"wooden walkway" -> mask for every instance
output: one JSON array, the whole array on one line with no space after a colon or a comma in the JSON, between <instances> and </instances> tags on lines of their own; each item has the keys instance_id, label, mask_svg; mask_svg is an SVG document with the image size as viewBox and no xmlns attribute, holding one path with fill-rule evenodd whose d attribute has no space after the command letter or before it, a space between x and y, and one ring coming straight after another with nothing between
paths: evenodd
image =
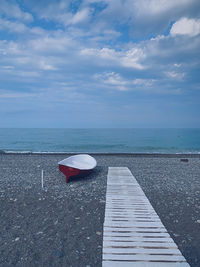
<instances>
[{"instance_id":1,"label":"wooden walkway","mask_svg":"<svg viewBox=\"0 0 200 267\"><path fill-rule=\"evenodd\" d=\"M124 167L109 167L107 181L106 205L105 212L103 243L103 257L102 266L105 267L167 267L167 266L172 267L177 266L184 267L188 267L189 265L168 233L166 229L134 177L133 176L128 168Z\"/></svg>"}]
</instances>

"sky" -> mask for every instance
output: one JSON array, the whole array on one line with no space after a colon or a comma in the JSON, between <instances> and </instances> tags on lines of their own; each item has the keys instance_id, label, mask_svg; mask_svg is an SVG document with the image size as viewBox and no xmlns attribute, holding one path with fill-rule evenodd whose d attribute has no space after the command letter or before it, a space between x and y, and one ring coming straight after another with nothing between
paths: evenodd
<instances>
[{"instance_id":1,"label":"sky","mask_svg":"<svg viewBox=\"0 0 200 267\"><path fill-rule=\"evenodd\" d=\"M67 0L0 0L0 127L84 128L200 128L200 0Z\"/></svg>"}]
</instances>

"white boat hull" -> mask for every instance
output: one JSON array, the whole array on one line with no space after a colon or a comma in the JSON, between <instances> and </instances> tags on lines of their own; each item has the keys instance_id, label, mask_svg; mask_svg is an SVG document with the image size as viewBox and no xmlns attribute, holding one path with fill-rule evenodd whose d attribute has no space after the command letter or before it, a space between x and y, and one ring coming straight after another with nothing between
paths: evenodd
<instances>
[{"instance_id":1,"label":"white boat hull","mask_svg":"<svg viewBox=\"0 0 200 267\"><path fill-rule=\"evenodd\" d=\"M87 154L81 154L73 156L72 156L65 159L59 162L58 161L59 169L66 177L66 182L68 182L69 178L72 176L83 176L87 175L95 168L97 164L95 159L89 155Z\"/></svg>"}]
</instances>

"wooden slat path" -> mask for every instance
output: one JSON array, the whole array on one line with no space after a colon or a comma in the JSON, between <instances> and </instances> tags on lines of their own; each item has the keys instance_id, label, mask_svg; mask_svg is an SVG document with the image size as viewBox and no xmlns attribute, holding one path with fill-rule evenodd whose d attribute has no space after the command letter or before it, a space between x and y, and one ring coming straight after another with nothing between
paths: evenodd
<instances>
[{"instance_id":1,"label":"wooden slat path","mask_svg":"<svg viewBox=\"0 0 200 267\"><path fill-rule=\"evenodd\" d=\"M105 212L103 244L103 259L102 266L105 267L160 267L172 267L177 266L184 267L188 267L189 265L168 233L157 214L150 203L139 185L127 167L109 167L107 181L106 205Z\"/></svg>"}]
</instances>

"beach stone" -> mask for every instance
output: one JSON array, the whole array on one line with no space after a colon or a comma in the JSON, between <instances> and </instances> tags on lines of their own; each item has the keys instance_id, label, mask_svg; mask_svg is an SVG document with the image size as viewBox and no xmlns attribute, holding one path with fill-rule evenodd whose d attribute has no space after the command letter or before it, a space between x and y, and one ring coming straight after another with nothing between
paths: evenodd
<instances>
[{"instance_id":1,"label":"beach stone","mask_svg":"<svg viewBox=\"0 0 200 267\"><path fill-rule=\"evenodd\" d=\"M188 162L189 160L185 158L179 160L182 162Z\"/></svg>"},{"instance_id":2,"label":"beach stone","mask_svg":"<svg viewBox=\"0 0 200 267\"><path fill-rule=\"evenodd\" d=\"M96 232L97 235L101 235L101 232Z\"/></svg>"},{"instance_id":3,"label":"beach stone","mask_svg":"<svg viewBox=\"0 0 200 267\"><path fill-rule=\"evenodd\" d=\"M200 224L200 220L196 220L198 221L196 222Z\"/></svg>"},{"instance_id":4,"label":"beach stone","mask_svg":"<svg viewBox=\"0 0 200 267\"><path fill-rule=\"evenodd\" d=\"M63 253L59 250L55 250L54 252L55 256L61 258L59 257L63 257Z\"/></svg>"},{"instance_id":5,"label":"beach stone","mask_svg":"<svg viewBox=\"0 0 200 267\"><path fill-rule=\"evenodd\" d=\"M43 232L41 231L36 234L38 235L43 234Z\"/></svg>"},{"instance_id":6,"label":"beach stone","mask_svg":"<svg viewBox=\"0 0 200 267\"><path fill-rule=\"evenodd\" d=\"M173 233L174 236L177 237L181 235Z\"/></svg>"},{"instance_id":7,"label":"beach stone","mask_svg":"<svg viewBox=\"0 0 200 267\"><path fill-rule=\"evenodd\" d=\"M25 189L31 189L33 187L31 186L26 186Z\"/></svg>"}]
</instances>

